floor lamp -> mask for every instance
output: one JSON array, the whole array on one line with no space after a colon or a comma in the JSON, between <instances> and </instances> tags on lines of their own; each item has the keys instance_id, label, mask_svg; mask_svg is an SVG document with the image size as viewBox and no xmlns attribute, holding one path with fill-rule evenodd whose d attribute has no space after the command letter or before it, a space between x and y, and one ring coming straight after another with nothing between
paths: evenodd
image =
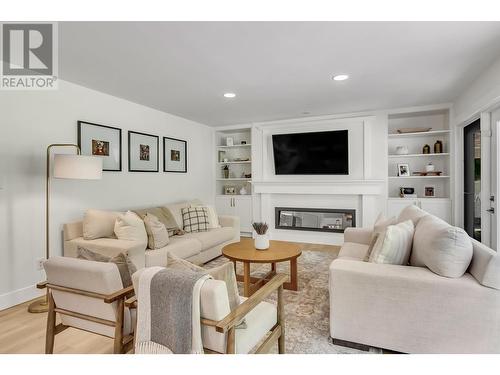
<instances>
[{"instance_id":1,"label":"floor lamp","mask_svg":"<svg viewBox=\"0 0 500 375\"><path fill-rule=\"evenodd\" d=\"M86 156L82 155L79 146L72 144L52 144L47 147L46 160L46 216L45 220L46 238L46 259L49 259L50 253L50 239L49 235L50 221L49 211L50 205L50 173L51 149L55 147L71 147L76 149L77 154L58 154L54 155L54 166L53 177L63 179L82 179L93 180L102 178L102 159L94 156ZM43 300L38 300L29 305L28 311L32 313L39 313L48 311L47 295Z\"/></svg>"}]
</instances>

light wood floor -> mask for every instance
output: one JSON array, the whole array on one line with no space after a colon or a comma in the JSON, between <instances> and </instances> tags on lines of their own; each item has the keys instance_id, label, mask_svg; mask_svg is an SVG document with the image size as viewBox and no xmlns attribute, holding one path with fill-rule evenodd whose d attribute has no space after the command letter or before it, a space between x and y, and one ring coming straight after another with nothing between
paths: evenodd
<instances>
[{"instance_id":1,"label":"light wood floor","mask_svg":"<svg viewBox=\"0 0 500 375\"><path fill-rule=\"evenodd\" d=\"M26 311L30 301L2 311L0 311L0 353L18 354L16 353L33 354L44 353L45 341L45 334L47 313L31 314ZM69 328L56 336L55 340L54 353L61 354L99 354L112 353L113 349L113 340L108 338L71 328ZM302 250L327 251L331 251L338 252L340 247L336 246L309 244L301 244ZM251 239L242 238L242 241L250 241Z\"/></svg>"}]
</instances>

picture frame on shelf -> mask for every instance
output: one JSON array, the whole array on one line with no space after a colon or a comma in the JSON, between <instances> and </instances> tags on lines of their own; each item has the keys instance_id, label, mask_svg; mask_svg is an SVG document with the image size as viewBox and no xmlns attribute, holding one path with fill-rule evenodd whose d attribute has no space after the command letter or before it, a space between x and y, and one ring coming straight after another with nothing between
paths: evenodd
<instances>
[{"instance_id":1,"label":"picture frame on shelf","mask_svg":"<svg viewBox=\"0 0 500 375\"><path fill-rule=\"evenodd\" d=\"M425 186L424 189L424 197L435 197L435 186Z\"/></svg>"},{"instance_id":2,"label":"picture frame on shelf","mask_svg":"<svg viewBox=\"0 0 500 375\"><path fill-rule=\"evenodd\" d=\"M185 140L168 137L163 137L163 172L180 173L187 173L187 141Z\"/></svg>"},{"instance_id":3,"label":"picture frame on shelf","mask_svg":"<svg viewBox=\"0 0 500 375\"><path fill-rule=\"evenodd\" d=\"M226 146L234 146L234 138L232 137L226 137Z\"/></svg>"},{"instance_id":4,"label":"picture frame on shelf","mask_svg":"<svg viewBox=\"0 0 500 375\"><path fill-rule=\"evenodd\" d=\"M236 195L236 187L234 186L224 186L224 194L227 195Z\"/></svg>"},{"instance_id":5,"label":"picture frame on shelf","mask_svg":"<svg viewBox=\"0 0 500 375\"><path fill-rule=\"evenodd\" d=\"M77 123L77 143L81 151L81 155L97 156L102 158L103 164L103 171L114 171L118 172L122 171L122 130L119 128L79 120Z\"/></svg>"},{"instance_id":6,"label":"picture frame on shelf","mask_svg":"<svg viewBox=\"0 0 500 375\"><path fill-rule=\"evenodd\" d=\"M159 136L150 134L132 131L128 131L128 170L131 172L159 172Z\"/></svg>"},{"instance_id":7,"label":"picture frame on shelf","mask_svg":"<svg viewBox=\"0 0 500 375\"><path fill-rule=\"evenodd\" d=\"M408 177L411 175L410 170L409 164L407 163L398 163L397 166L397 170L398 174L396 174L400 177Z\"/></svg>"}]
</instances>

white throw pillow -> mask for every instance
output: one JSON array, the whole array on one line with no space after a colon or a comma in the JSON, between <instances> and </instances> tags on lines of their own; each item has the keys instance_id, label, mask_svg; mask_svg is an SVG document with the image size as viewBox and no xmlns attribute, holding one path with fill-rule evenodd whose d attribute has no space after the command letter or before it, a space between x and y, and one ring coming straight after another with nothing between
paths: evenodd
<instances>
[{"instance_id":1,"label":"white throw pillow","mask_svg":"<svg viewBox=\"0 0 500 375\"><path fill-rule=\"evenodd\" d=\"M148 249L157 249L165 247L169 243L169 239L168 232L165 226L157 217L148 212L144 218L144 223L148 238Z\"/></svg>"},{"instance_id":2,"label":"white throw pillow","mask_svg":"<svg viewBox=\"0 0 500 375\"><path fill-rule=\"evenodd\" d=\"M121 212L108 211L92 209L90 209L85 212L83 222L83 236L85 240L91 240L101 238L111 238L115 237L114 228L115 222L118 216L122 214Z\"/></svg>"},{"instance_id":3,"label":"white throw pillow","mask_svg":"<svg viewBox=\"0 0 500 375\"><path fill-rule=\"evenodd\" d=\"M217 212L214 206L210 205L206 205L200 202L195 202L194 200L191 204L191 207L200 207L205 208L207 213L208 219L208 229L214 229L222 227L220 226Z\"/></svg>"},{"instance_id":4,"label":"white throw pillow","mask_svg":"<svg viewBox=\"0 0 500 375\"><path fill-rule=\"evenodd\" d=\"M414 266L425 266L435 273L442 276L453 278L461 277L466 271L470 264L473 253L473 248L471 240L464 230L450 225L444 221L432 215L428 215L420 220L417 225L415 231L413 247L410 264Z\"/></svg>"},{"instance_id":5,"label":"white throw pillow","mask_svg":"<svg viewBox=\"0 0 500 375\"><path fill-rule=\"evenodd\" d=\"M379 235L385 232L385 231L389 225L393 225L396 224L396 219L394 216L389 218L387 218L381 213L380 213L376 220L374 225L374 229L372 235L372 240Z\"/></svg>"},{"instance_id":6,"label":"white throw pillow","mask_svg":"<svg viewBox=\"0 0 500 375\"><path fill-rule=\"evenodd\" d=\"M414 226L411 220L406 221L395 225L391 225L387 227L384 233L380 234L375 244L370 256L369 261L373 263L377 263L401 265L407 265L411 253L414 230Z\"/></svg>"},{"instance_id":7,"label":"white throw pillow","mask_svg":"<svg viewBox=\"0 0 500 375\"><path fill-rule=\"evenodd\" d=\"M177 225L179 229L182 229L184 224L183 220L182 211L185 208L191 207L189 202L181 202L181 203L165 205L164 207L169 210Z\"/></svg>"},{"instance_id":8,"label":"white throw pillow","mask_svg":"<svg viewBox=\"0 0 500 375\"><path fill-rule=\"evenodd\" d=\"M123 240L140 242L141 243L147 244L148 238L143 220L135 213L130 211L128 211L124 214L119 215L115 222L114 231L118 239Z\"/></svg>"}]
</instances>

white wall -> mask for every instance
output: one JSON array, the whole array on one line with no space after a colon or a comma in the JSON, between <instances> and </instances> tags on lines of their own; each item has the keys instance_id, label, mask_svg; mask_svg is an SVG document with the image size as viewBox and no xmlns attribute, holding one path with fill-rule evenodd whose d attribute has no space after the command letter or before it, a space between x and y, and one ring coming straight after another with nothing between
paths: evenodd
<instances>
[{"instance_id":1,"label":"white wall","mask_svg":"<svg viewBox=\"0 0 500 375\"><path fill-rule=\"evenodd\" d=\"M35 295L34 284L44 278L43 272L36 270L35 261L45 255L44 227L45 217L45 152L48 144L66 142L77 143L77 119L122 128L122 172L104 172L103 180L95 181L53 180L51 226L51 255L62 255L61 234L62 223L79 220L86 208L124 209L196 198L212 202L214 194L212 183L212 160L206 156L212 154L211 139L213 130L207 126L60 80L57 91L0 92L0 309L31 298ZM127 173L127 130L135 130L160 136L160 173ZM162 172L162 135L188 140L188 174Z\"/></svg>"}]
</instances>

